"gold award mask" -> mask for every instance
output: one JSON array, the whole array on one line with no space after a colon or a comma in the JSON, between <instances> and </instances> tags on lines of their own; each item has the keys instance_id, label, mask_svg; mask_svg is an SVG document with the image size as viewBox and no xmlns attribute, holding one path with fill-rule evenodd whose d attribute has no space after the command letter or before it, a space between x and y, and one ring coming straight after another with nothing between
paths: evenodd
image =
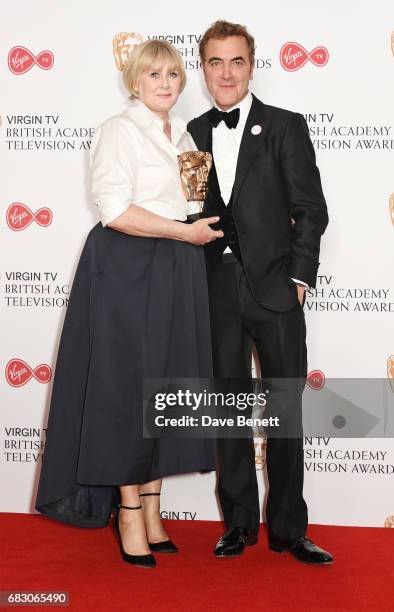
<instances>
[{"instance_id":1,"label":"gold award mask","mask_svg":"<svg viewBox=\"0 0 394 612\"><path fill-rule=\"evenodd\" d=\"M204 201L206 198L208 177L212 164L212 157L209 152L195 151L186 151L178 156L178 161L183 192L187 201Z\"/></svg>"},{"instance_id":2,"label":"gold award mask","mask_svg":"<svg viewBox=\"0 0 394 612\"><path fill-rule=\"evenodd\" d=\"M387 519L385 521L385 528L394 528L394 515L387 517Z\"/></svg>"},{"instance_id":3,"label":"gold award mask","mask_svg":"<svg viewBox=\"0 0 394 612\"><path fill-rule=\"evenodd\" d=\"M134 46L143 42L143 38L139 33L129 32L120 32L113 37L113 52L116 64L118 70L122 71L127 61L128 57L130 51Z\"/></svg>"},{"instance_id":4,"label":"gold award mask","mask_svg":"<svg viewBox=\"0 0 394 612\"><path fill-rule=\"evenodd\" d=\"M394 392L394 355L392 355L388 357L387 362L387 374L392 391Z\"/></svg>"},{"instance_id":5,"label":"gold award mask","mask_svg":"<svg viewBox=\"0 0 394 612\"><path fill-rule=\"evenodd\" d=\"M394 227L394 193L392 193L389 198L389 211L393 227Z\"/></svg>"}]
</instances>

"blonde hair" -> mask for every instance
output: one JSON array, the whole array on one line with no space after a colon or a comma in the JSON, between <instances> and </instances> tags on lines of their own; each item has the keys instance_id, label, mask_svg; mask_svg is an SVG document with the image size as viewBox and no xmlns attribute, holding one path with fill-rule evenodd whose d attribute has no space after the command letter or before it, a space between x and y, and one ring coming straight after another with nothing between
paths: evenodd
<instances>
[{"instance_id":1,"label":"blonde hair","mask_svg":"<svg viewBox=\"0 0 394 612\"><path fill-rule=\"evenodd\" d=\"M134 46L128 58L123 70L123 81L132 98L136 97L138 89L138 82L141 74L153 68L161 68L165 63L169 63L171 70L175 70L179 73L181 80L181 92L184 88L186 83L186 76L183 59L174 46L166 41L153 39Z\"/></svg>"}]
</instances>

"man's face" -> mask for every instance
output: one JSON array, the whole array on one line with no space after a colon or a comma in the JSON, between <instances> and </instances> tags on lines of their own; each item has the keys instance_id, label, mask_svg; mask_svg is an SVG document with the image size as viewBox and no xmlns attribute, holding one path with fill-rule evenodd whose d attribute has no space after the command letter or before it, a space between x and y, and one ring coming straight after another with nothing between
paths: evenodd
<instances>
[{"instance_id":1,"label":"man's face","mask_svg":"<svg viewBox=\"0 0 394 612\"><path fill-rule=\"evenodd\" d=\"M215 101L220 108L225 111L239 103L247 94L249 86L249 82L253 76L253 66L250 62L249 57L249 51L246 39L242 36L231 36L222 40L216 39L210 39L207 44L205 50L205 59L203 65L204 74L207 87L210 94L214 97Z\"/></svg>"}]
</instances>

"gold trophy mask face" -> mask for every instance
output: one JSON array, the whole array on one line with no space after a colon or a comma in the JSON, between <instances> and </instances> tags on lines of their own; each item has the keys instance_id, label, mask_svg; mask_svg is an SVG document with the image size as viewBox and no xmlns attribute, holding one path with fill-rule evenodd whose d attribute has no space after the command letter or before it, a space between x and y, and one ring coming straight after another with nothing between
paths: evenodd
<instances>
[{"instance_id":1,"label":"gold trophy mask face","mask_svg":"<svg viewBox=\"0 0 394 612\"><path fill-rule=\"evenodd\" d=\"M394 355L392 355L388 357L387 362L387 374L392 391L394 392Z\"/></svg>"},{"instance_id":2,"label":"gold trophy mask face","mask_svg":"<svg viewBox=\"0 0 394 612\"><path fill-rule=\"evenodd\" d=\"M394 515L387 517L386 521L385 522L385 528L394 528Z\"/></svg>"},{"instance_id":3,"label":"gold trophy mask face","mask_svg":"<svg viewBox=\"0 0 394 612\"><path fill-rule=\"evenodd\" d=\"M389 210L392 223L392 224L394 228L394 193L390 195L389 200Z\"/></svg>"},{"instance_id":4,"label":"gold trophy mask face","mask_svg":"<svg viewBox=\"0 0 394 612\"><path fill-rule=\"evenodd\" d=\"M178 162L180 171L181 181L183 192L187 201L202 201L206 200L208 175L212 166L212 157L209 152L195 151L187 151L178 156Z\"/></svg>"},{"instance_id":5,"label":"gold trophy mask face","mask_svg":"<svg viewBox=\"0 0 394 612\"><path fill-rule=\"evenodd\" d=\"M143 38L139 33L129 32L122 32L117 34L113 38L113 52L116 64L118 70L122 71L127 61L129 53L132 47L143 42Z\"/></svg>"}]
</instances>

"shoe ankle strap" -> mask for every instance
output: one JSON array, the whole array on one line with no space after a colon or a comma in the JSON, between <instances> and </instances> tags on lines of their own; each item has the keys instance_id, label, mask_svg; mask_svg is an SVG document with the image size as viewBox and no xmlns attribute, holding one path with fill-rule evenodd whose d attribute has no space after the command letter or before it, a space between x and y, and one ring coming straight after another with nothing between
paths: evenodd
<instances>
[{"instance_id":1,"label":"shoe ankle strap","mask_svg":"<svg viewBox=\"0 0 394 612\"><path fill-rule=\"evenodd\" d=\"M133 507L120 504L118 506L119 509L124 508L122 509L137 510L142 508L142 506L141 505L137 506L133 506Z\"/></svg>"},{"instance_id":2,"label":"shoe ankle strap","mask_svg":"<svg viewBox=\"0 0 394 612\"><path fill-rule=\"evenodd\" d=\"M149 496L159 496L162 494L159 492L150 492L146 493L142 493L141 492L140 497Z\"/></svg>"}]
</instances>

